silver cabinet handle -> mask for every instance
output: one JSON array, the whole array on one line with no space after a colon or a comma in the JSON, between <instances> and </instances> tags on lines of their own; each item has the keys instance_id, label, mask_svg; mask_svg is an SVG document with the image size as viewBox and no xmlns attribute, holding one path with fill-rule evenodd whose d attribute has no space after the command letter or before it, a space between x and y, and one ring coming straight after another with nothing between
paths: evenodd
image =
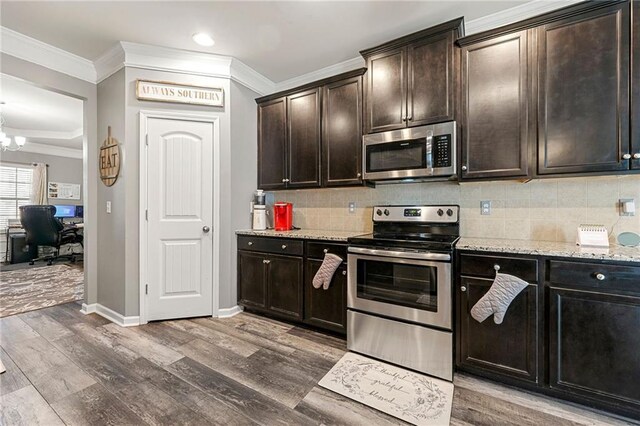
<instances>
[{"instance_id":1,"label":"silver cabinet handle","mask_svg":"<svg viewBox=\"0 0 640 426\"><path fill-rule=\"evenodd\" d=\"M346 269L345 271L342 271L342 275L345 276L347 273Z\"/></svg>"},{"instance_id":2,"label":"silver cabinet handle","mask_svg":"<svg viewBox=\"0 0 640 426\"><path fill-rule=\"evenodd\" d=\"M270 262L270 260L264 259L263 262L265 264L269 264Z\"/></svg>"},{"instance_id":3,"label":"silver cabinet handle","mask_svg":"<svg viewBox=\"0 0 640 426\"><path fill-rule=\"evenodd\" d=\"M495 264L494 265L494 269L496 272L500 270L501 269L500 266L501 265Z\"/></svg>"},{"instance_id":4,"label":"silver cabinet handle","mask_svg":"<svg viewBox=\"0 0 640 426\"><path fill-rule=\"evenodd\" d=\"M357 173L357 176L358 178L362 176L362 174L361 173ZM639 153L638 155L640 155Z\"/></svg>"},{"instance_id":5,"label":"silver cabinet handle","mask_svg":"<svg viewBox=\"0 0 640 426\"><path fill-rule=\"evenodd\" d=\"M601 273L597 273L596 275L596 279L600 281L601 281L605 280L606 276L605 275Z\"/></svg>"},{"instance_id":6,"label":"silver cabinet handle","mask_svg":"<svg viewBox=\"0 0 640 426\"><path fill-rule=\"evenodd\" d=\"M283 244L281 247L283 250L287 248L287 245Z\"/></svg>"},{"instance_id":7,"label":"silver cabinet handle","mask_svg":"<svg viewBox=\"0 0 640 426\"><path fill-rule=\"evenodd\" d=\"M462 292L466 292L467 288L465 286L461 286L461 288L460 288Z\"/></svg>"},{"instance_id":8,"label":"silver cabinet handle","mask_svg":"<svg viewBox=\"0 0 640 426\"><path fill-rule=\"evenodd\" d=\"M324 249L323 251L326 255L329 251L328 249Z\"/></svg>"},{"instance_id":9,"label":"silver cabinet handle","mask_svg":"<svg viewBox=\"0 0 640 426\"><path fill-rule=\"evenodd\" d=\"M627 153L626 155L625 153L622 157L622 159L627 160L631 158L631 154Z\"/></svg>"},{"instance_id":10,"label":"silver cabinet handle","mask_svg":"<svg viewBox=\"0 0 640 426\"><path fill-rule=\"evenodd\" d=\"M285 183L286 181L285 177L284 179L283 177L282 182Z\"/></svg>"},{"instance_id":11,"label":"silver cabinet handle","mask_svg":"<svg viewBox=\"0 0 640 426\"><path fill-rule=\"evenodd\" d=\"M406 121L407 119L407 115L406 114L402 116L402 121Z\"/></svg>"},{"instance_id":12,"label":"silver cabinet handle","mask_svg":"<svg viewBox=\"0 0 640 426\"><path fill-rule=\"evenodd\" d=\"M640 152L638 153L633 154L633 158L636 159L640 159Z\"/></svg>"},{"instance_id":13,"label":"silver cabinet handle","mask_svg":"<svg viewBox=\"0 0 640 426\"><path fill-rule=\"evenodd\" d=\"M464 165L461 167L462 171L466 171L467 170L467 166L465 165Z\"/></svg>"},{"instance_id":14,"label":"silver cabinet handle","mask_svg":"<svg viewBox=\"0 0 640 426\"><path fill-rule=\"evenodd\" d=\"M412 120L412 116L410 113L406 118L407 122L408 121Z\"/></svg>"},{"instance_id":15,"label":"silver cabinet handle","mask_svg":"<svg viewBox=\"0 0 640 426\"><path fill-rule=\"evenodd\" d=\"M247 244L250 246L254 245L253 244L253 242L249 241Z\"/></svg>"},{"instance_id":16,"label":"silver cabinet handle","mask_svg":"<svg viewBox=\"0 0 640 426\"><path fill-rule=\"evenodd\" d=\"M210 227L208 226L203 226L203 228L202 229L204 233L208 233L210 231Z\"/></svg>"}]
</instances>

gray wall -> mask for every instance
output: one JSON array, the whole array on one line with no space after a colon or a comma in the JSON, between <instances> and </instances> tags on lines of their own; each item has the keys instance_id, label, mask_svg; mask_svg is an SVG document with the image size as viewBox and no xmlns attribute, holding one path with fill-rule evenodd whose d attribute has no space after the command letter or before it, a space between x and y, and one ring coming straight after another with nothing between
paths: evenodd
<instances>
[{"instance_id":1,"label":"gray wall","mask_svg":"<svg viewBox=\"0 0 640 426\"><path fill-rule=\"evenodd\" d=\"M84 129L83 142L83 162L85 173L83 185L83 195L85 210L85 228L84 232L85 240L85 254L84 258L85 276L85 302L90 304L97 302L97 236L96 217L97 189L99 177L97 157L99 148L97 141L96 129L97 119L97 96L96 85L5 54L1 52L0 59L3 75L23 80L43 88L74 97L83 100L83 125Z\"/></svg>"},{"instance_id":2,"label":"gray wall","mask_svg":"<svg viewBox=\"0 0 640 426\"><path fill-rule=\"evenodd\" d=\"M38 163L45 163L49 165L47 169L47 177L49 182L58 182L79 184L83 187L83 168L82 159L50 155L20 151L7 151L2 153L2 162L9 162L25 164ZM49 204L61 204L82 205L83 201L82 192L79 200L59 199L50 199Z\"/></svg>"},{"instance_id":3,"label":"gray wall","mask_svg":"<svg viewBox=\"0 0 640 426\"><path fill-rule=\"evenodd\" d=\"M251 228L251 222L249 206L257 184L257 118L255 98L260 95L232 80L231 85L231 174L231 198L230 202L231 220L231 230L246 229ZM221 286L220 307L228 307L235 306L237 302L237 239L232 235L228 249L221 246L221 251L227 252L225 257L230 262L229 267L230 275L225 278L232 284L228 286Z\"/></svg>"},{"instance_id":4,"label":"gray wall","mask_svg":"<svg viewBox=\"0 0 640 426\"><path fill-rule=\"evenodd\" d=\"M97 196L98 238L100 242L98 249L98 254L100 261L98 268L98 303L120 313L125 313L125 261L127 254L124 249L125 241L125 196L126 186L125 175L122 171L119 178L111 188L99 183ZM125 72L124 68L98 84L98 138L101 142L107 137L108 125L112 127L112 137L116 138L122 145L122 153L124 159L125 151L124 146L126 142L125 127ZM112 202L112 214L106 214L106 201Z\"/></svg>"}]
</instances>

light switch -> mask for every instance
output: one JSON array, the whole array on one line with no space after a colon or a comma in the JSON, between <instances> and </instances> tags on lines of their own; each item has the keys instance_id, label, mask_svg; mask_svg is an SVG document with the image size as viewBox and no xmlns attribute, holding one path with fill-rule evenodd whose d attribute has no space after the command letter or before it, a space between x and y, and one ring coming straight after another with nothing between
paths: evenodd
<instances>
[{"instance_id":1,"label":"light switch","mask_svg":"<svg viewBox=\"0 0 640 426\"><path fill-rule=\"evenodd\" d=\"M491 201L487 201L481 201L481 215L491 215Z\"/></svg>"},{"instance_id":2,"label":"light switch","mask_svg":"<svg viewBox=\"0 0 640 426\"><path fill-rule=\"evenodd\" d=\"M110 214L111 212L111 201L107 201L106 204L106 213Z\"/></svg>"}]
</instances>

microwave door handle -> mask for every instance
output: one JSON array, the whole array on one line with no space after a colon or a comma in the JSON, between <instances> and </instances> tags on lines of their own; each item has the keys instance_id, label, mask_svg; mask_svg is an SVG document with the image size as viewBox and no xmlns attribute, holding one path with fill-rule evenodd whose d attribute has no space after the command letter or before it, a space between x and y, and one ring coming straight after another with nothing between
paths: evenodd
<instances>
[{"instance_id":1,"label":"microwave door handle","mask_svg":"<svg viewBox=\"0 0 640 426\"><path fill-rule=\"evenodd\" d=\"M426 142L426 167L429 171L431 175L433 171L433 134L430 130L427 135Z\"/></svg>"}]
</instances>

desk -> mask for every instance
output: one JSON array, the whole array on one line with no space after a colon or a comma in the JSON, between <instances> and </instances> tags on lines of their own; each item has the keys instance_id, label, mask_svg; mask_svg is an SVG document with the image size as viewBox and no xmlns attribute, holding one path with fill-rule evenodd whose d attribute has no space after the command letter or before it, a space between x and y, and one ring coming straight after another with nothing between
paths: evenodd
<instances>
[{"instance_id":1,"label":"desk","mask_svg":"<svg viewBox=\"0 0 640 426\"><path fill-rule=\"evenodd\" d=\"M15 224L9 224L5 231L5 256L4 261L8 261L9 244L10 240L10 235L12 230L17 231L13 233L20 233L24 231L20 222ZM62 223L65 227L74 228L81 230L85 227L83 222L78 222L80 223L66 224Z\"/></svg>"}]
</instances>

